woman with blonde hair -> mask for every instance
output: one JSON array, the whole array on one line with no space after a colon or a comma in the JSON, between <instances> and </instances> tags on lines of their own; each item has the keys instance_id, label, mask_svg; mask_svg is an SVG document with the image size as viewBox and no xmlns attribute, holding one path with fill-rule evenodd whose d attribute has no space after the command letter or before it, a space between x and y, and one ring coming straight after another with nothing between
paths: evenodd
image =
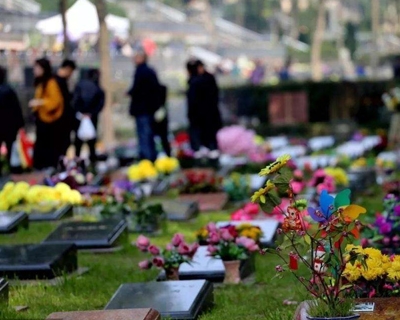
<instances>
[{"instance_id":1,"label":"woman with blonde hair","mask_svg":"<svg viewBox=\"0 0 400 320\"><path fill-rule=\"evenodd\" d=\"M29 105L36 117L36 140L34 148L34 153L33 160L35 169L44 169L57 166L59 159L63 153L63 145L59 141L63 128L61 124L61 119L64 109L64 102L62 94L57 82L53 75L51 65L48 59L43 58L35 61L33 70L35 78L35 94L34 99L30 101Z\"/></svg>"}]
</instances>

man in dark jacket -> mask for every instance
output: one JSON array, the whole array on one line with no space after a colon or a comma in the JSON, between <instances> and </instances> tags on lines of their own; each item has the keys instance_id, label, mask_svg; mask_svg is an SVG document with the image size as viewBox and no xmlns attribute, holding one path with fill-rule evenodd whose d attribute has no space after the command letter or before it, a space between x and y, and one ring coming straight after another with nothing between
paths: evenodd
<instances>
[{"instance_id":1,"label":"man in dark jacket","mask_svg":"<svg viewBox=\"0 0 400 320\"><path fill-rule=\"evenodd\" d=\"M73 60L65 59L62 63L59 69L57 70L56 79L62 94L64 101L64 111L61 120L62 129L60 132L62 133L62 137L60 137L60 141L62 150L62 154L65 155L71 143L71 133L76 125L76 121L74 117L73 109L71 105L72 95L69 89L68 82L71 77L76 69L76 65Z\"/></svg>"},{"instance_id":2,"label":"man in dark jacket","mask_svg":"<svg viewBox=\"0 0 400 320\"><path fill-rule=\"evenodd\" d=\"M77 119L85 117L89 117L91 120L96 130L97 130L98 116L104 106L105 100L105 94L99 84L100 74L97 69L88 69L87 79L80 80L75 89L73 99L73 105L75 113ZM97 159L95 147L97 139L96 138L87 141L90 152L90 160L93 165ZM77 136L75 138L75 153L77 157L80 157L81 148L84 142Z\"/></svg>"},{"instance_id":3,"label":"man in dark jacket","mask_svg":"<svg viewBox=\"0 0 400 320\"><path fill-rule=\"evenodd\" d=\"M195 132L194 136L198 136L197 138L200 142L201 146L211 150L211 156L217 155L218 143L217 145L216 135L218 131L222 126L222 122L218 104L219 106L219 91L217 83L213 75L206 71L204 64L200 60L196 60L196 67L197 75L191 80L188 95L189 121L191 122L192 132Z\"/></svg>"},{"instance_id":4,"label":"man in dark jacket","mask_svg":"<svg viewBox=\"0 0 400 320\"><path fill-rule=\"evenodd\" d=\"M7 157L9 164L10 162L11 152L13 143L16 139L18 130L24 126L24 121L21 107L17 96L15 92L6 82L6 70L0 66L0 148L3 142L6 144L7 152ZM0 163L0 174L2 169Z\"/></svg>"},{"instance_id":5,"label":"man in dark jacket","mask_svg":"<svg viewBox=\"0 0 400 320\"><path fill-rule=\"evenodd\" d=\"M159 95L160 89L160 85L155 71L147 65L147 55L143 52L137 52L134 57L134 62L136 66L136 70L134 76L133 85L127 94L131 97L130 111L130 115L136 118L136 126L139 145L139 150L141 159L147 159L151 161L155 160L157 156L154 139L153 122L154 124L154 114L160 106L160 99Z\"/></svg>"}]
</instances>

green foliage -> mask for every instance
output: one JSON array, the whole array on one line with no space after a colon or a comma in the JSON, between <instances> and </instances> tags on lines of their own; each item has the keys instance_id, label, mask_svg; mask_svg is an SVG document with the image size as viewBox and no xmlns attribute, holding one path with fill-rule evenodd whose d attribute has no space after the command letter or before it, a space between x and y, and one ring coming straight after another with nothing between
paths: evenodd
<instances>
[{"instance_id":1,"label":"green foliage","mask_svg":"<svg viewBox=\"0 0 400 320\"><path fill-rule=\"evenodd\" d=\"M309 303L311 304L308 313L312 317L321 317L321 318L325 317L329 318L336 317L344 317L349 316L355 314L351 311L354 307L354 299L343 299L334 305L329 304L325 303L327 302L320 299Z\"/></svg>"}]
</instances>

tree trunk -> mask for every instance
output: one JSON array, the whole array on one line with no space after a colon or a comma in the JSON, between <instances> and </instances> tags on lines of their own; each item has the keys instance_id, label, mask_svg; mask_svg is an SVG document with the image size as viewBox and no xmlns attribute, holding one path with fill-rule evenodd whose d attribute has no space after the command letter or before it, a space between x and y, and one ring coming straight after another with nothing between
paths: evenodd
<instances>
[{"instance_id":1,"label":"tree trunk","mask_svg":"<svg viewBox=\"0 0 400 320\"><path fill-rule=\"evenodd\" d=\"M63 57L66 58L69 56L70 52L68 35L67 30L67 22L66 18L67 4L67 0L59 0L60 9L60 13L62 18L63 30Z\"/></svg>"},{"instance_id":2,"label":"tree trunk","mask_svg":"<svg viewBox=\"0 0 400 320\"><path fill-rule=\"evenodd\" d=\"M322 80L323 76L322 68L321 55L322 46L325 29L326 25L325 12L325 8L326 0L319 0L318 5L318 12L317 17L316 28L314 32L312 44L311 49L311 68L312 78L314 81L318 81Z\"/></svg>"},{"instance_id":3,"label":"tree trunk","mask_svg":"<svg viewBox=\"0 0 400 320\"><path fill-rule=\"evenodd\" d=\"M108 30L107 25L105 20L107 13L106 0L95 0L96 7L98 16L100 29L99 34L100 67L101 73L101 84L106 95L105 104L103 111L103 140L105 147L109 147L113 144L114 140L114 131L112 117L112 99L111 76L111 61L109 49L109 41Z\"/></svg>"},{"instance_id":4,"label":"tree trunk","mask_svg":"<svg viewBox=\"0 0 400 320\"><path fill-rule=\"evenodd\" d=\"M380 11L379 4L379 0L371 0L372 2L371 10L372 26L371 53L370 57L371 73L372 71L371 76L372 78L376 78L378 74L379 56L379 49L378 45L379 35Z\"/></svg>"}]
</instances>

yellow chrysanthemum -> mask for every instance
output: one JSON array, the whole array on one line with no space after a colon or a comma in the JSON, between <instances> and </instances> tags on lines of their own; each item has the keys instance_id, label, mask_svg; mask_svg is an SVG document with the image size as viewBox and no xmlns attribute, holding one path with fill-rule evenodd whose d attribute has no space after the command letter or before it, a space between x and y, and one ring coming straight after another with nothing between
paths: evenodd
<instances>
[{"instance_id":1,"label":"yellow chrysanthemum","mask_svg":"<svg viewBox=\"0 0 400 320\"><path fill-rule=\"evenodd\" d=\"M391 264L391 266L387 269L388 277L390 280L395 281L399 281L400 279L400 261L398 260L394 260Z\"/></svg>"},{"instance_id":2,"label":"yellow chrysanthemum","mask_svg":"<svg viewBox=\"0 0 400 320\"><path fill-rule=\"evenodd\" d=\"M353 263L355 264L347 263L346 266L345 270L343 273L344 276L348 281L353 282L357 281L361 276L362 267L360 263L359 262Z\"/></svg>"},{"instance_id":3,"label":"yellow chrysanthemum","mask_svg":"<svg viewBox=\"0 0 400 320\"><path fill-rule=\"evenodd\" d=\"M363 277L368 281L370 281L375 280L384 276L385 275L385 271L382 265L382 261L374 258L367 258L366 263L367 267L362 269L361 272Z\"/></svg>"},{"instance_id":4,"label":"yellow chrysanthemum","mask_svg":"<svg viewBox=\"0 0 400 320\"><path fill-rule=\"evenodd\" d=\"M265 194L266 194L275 188L275 185L269 180L268 180L265 188L260 188L260 189L254 193L251 199L252 202L257 202L258 200L262 203L265 203L266 201Z\"/></svg>"},{"instance_id":5,"label":"yellow chrysanthemum","mask_svg":"<svg viewBox=\"0 0 400 320\"><path fill-rule=\"evenodd\" d=\"M265 176L276 173L277 172L286 165L286 163L292 158L288 155L283 155L279 157L274 162L270 164L265 168L261 170L260 175L261 176Z\"/></svg>"},{"instance_id":6,"label":"yellow chrysanthemum","mask_svg":"<svg viewBox=\"0 0 400 320\"><path fill-rule=\"evenodd\" d=\"M129 167L127 171L127 175L129 180L134 182L138 182L142 180L143 180L143 178L142 171L138 165L133 165Z\"/></svg>"},{"instance_id":7,"label":"yellow chrysanthemum","mask_svg":"<svg viewBox=\"0 0 400 320\"><path fill-rule=\"evenodd\" d=\"M366 248L362 251L364 251L364 253L368 255L368 259L367 260L371 259L382 260L382 254L380 250L373 248Z\"/></svg>"},{"instance_id":8,"label":"yellow chrysanthemum","mask_svg":"<svg viewBox=\"0 0 400 320\"><path fill-rule=\"evenodd\" d=\"M341 168L327 168L324 170L326 174L333 177L335 181L336 184L344 186L347 186L349 183L348 177L345 171Z\"/></svg>"},{"instance_id":9,"label":"yellow chrysanthemum","mask_svg":"<svg viewBox=\"0 0 400 320\"><path fill-rule=\"evenodd\" d=\"M179 161L175 158L165 157L164 157L157 159L155 162L155 166L157 170L161 173L165 174L169 174L175 171L179 168Z\"/></svg>"}]
</instances>

